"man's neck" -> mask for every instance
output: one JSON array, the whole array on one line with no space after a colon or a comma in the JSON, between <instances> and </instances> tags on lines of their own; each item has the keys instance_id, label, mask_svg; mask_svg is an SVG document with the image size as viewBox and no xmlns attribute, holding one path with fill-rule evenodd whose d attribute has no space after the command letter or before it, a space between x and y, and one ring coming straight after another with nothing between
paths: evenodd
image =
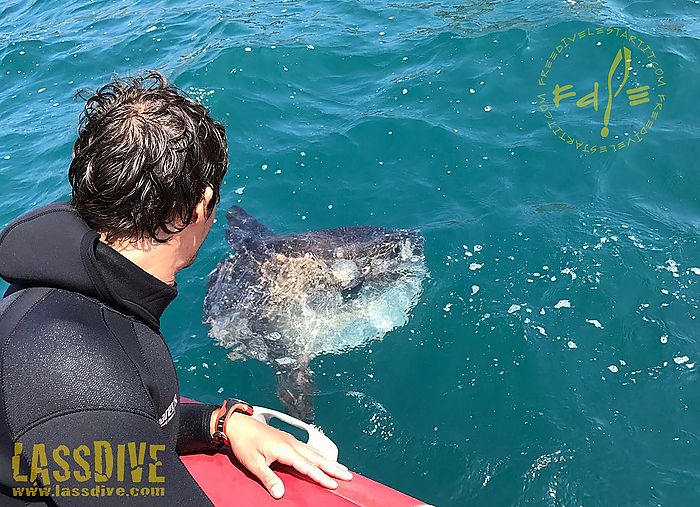
<instances>
[{"instance_id":1,"label":"man's neck","mask_svg":"<svg viewBox=\"0 0 700 507\"><path fill-rule=\"evenodd\" d=\"M169 285L174 285L176 273L183 267L181 260L177 254L177 249L175 245L170 242L160 243L153 241L134 243L123 241L118 241L111 243L105 242L105 236L101 235L100 240L148 273L165 283Z\"/></svg>"}]
</instances>

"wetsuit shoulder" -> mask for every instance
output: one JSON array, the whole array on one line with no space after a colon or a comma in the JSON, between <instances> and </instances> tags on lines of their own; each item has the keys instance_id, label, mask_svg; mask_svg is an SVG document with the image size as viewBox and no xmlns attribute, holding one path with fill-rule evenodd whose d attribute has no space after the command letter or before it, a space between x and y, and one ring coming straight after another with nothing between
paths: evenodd
<instances>
[{"instance_id":1,"label":"wetsuit shoulder","mask_svg":"<svg viewBox=\"0 0 700 507\"><path fill-rule=\"evenodd\" d=\"M120 342L106 323L105 314L112 311L100 303L77 293L58 289L43 289L33 288L17 293L2 317L0 327L0 382L7 420L15 437L37 422L59 415L78 411L104 409L130 411L155 419L155 410L135 365Z\"/></svg>"},{"instance_id":2,"label":"wetsuit shoulder","mask_svg":"<svg viewBox=\"0 0 700 507\"><path fill-rule=\"evenodd\" d=\"M109 446L115 454L122 445L150 451L128 454L130 468L126 469L115 460L114 471L101 485L111 489L149 486L129 472L133 467L144 470L152 456L161 477L166 480L162 496L132 497L129 503L134 506L211 505L210 501L189 474L175 452L175 445L158 422L148 387L134 357L135 334L123 332L134 327L133 320L86 296L60 289L29 288L18 291L0 301L0 407L0 461L8 463L17 452L16 443L22 443L20 474L30 474L34 450L39 446L44 449L96 449L97 444ZM9 467L0 467L0 504L15 505L27 498L16 496L13 488L26 486ZM39 485L72 489L86 486L73 474L57 483L53 474L38 476ZM56 496L53 492L45 504L76 507L95 505L94 498ZM123 505L123 497L101 497L99 505ZM70 461L72 469L78 466Z\"/></svg>"}]
</instances>

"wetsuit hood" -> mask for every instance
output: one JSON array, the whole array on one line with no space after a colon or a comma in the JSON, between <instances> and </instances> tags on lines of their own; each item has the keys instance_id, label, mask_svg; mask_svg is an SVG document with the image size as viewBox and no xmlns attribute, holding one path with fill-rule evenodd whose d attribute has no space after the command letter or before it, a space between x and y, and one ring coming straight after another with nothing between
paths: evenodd
<instances>
[{"instance_id":1,"label":"wetsuit hood","mask_svg":"<svg viewBox=\"0 0 700 507\"><path fill-rule=\"evenodd\" d=\"M177 287L169 285L151 275L99 240L99 235L88 226L68 203L55 203L33 210L10 223L0 234L0 276L7 282L20 288L31 287L47 287L74 291L99 300L118 310L141 319L150 326L158 329L160 317L167 306L177 295Z\"/></svg>"}]
</instances>

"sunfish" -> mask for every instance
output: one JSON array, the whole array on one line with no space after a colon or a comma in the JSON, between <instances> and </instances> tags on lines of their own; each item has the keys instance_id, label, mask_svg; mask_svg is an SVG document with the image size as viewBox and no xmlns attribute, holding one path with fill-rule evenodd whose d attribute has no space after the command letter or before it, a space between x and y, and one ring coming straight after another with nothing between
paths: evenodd
<instances>
[{"instance_id":1,"label":"sunfish","mask_svg":"<svg viewBox=\"0 0 700 507\"><path fill-rule=\"evenodd\" d=\"M405 324L422 291L422 283L428 274L423 251L424 240L417 230L362 226L277 235L237 205L228 211L227 239L235 254L220 263L210 275L209 286L204 305L204 322L211 326L210 335L221 345L232 350L228 357L235 359L251 358L272 364L276 369L278 381L277 394L285 410L291 415L310 423L314 417L313 399L314 385L310 362L314 357L324 354L339 354L382 337L388 332Z\"/></svg>"}]
</instances>

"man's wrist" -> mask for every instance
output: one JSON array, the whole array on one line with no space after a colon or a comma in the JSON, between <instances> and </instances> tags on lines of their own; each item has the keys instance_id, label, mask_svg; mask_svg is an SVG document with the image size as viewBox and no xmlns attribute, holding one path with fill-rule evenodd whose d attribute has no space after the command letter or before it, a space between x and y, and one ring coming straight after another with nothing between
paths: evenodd
<instances>
[{"instance_id":1,"label":"man's wrist","mask_svg":"<svg viewBox=\"0 0 700 507\"><path fill-rule=\"evenodd\" d=\"M230 444L229 437L231 430L228 424L233 417L238 415L253 416L253 408L248 403L234 398L223 400L222 406L212 413L209 423L209 429L212 441L216 446L221 447L225 444Z\"/></svg>"},{"instance_id":2,"label":"man's wrist","mask_svg":"<svg viewBox=\"0 0 700 507\"><path fill-rule=\"evenodd\" d=\"M215 405L182 402L179 407L180 409L180 422L178 430L178 439L176 449L179 454L186 454L194 452L200 452L203 450L210 450L215 448L211 433L211 418L213 413L217 411L219 407Z\"/></svg>"}]
</instances>

